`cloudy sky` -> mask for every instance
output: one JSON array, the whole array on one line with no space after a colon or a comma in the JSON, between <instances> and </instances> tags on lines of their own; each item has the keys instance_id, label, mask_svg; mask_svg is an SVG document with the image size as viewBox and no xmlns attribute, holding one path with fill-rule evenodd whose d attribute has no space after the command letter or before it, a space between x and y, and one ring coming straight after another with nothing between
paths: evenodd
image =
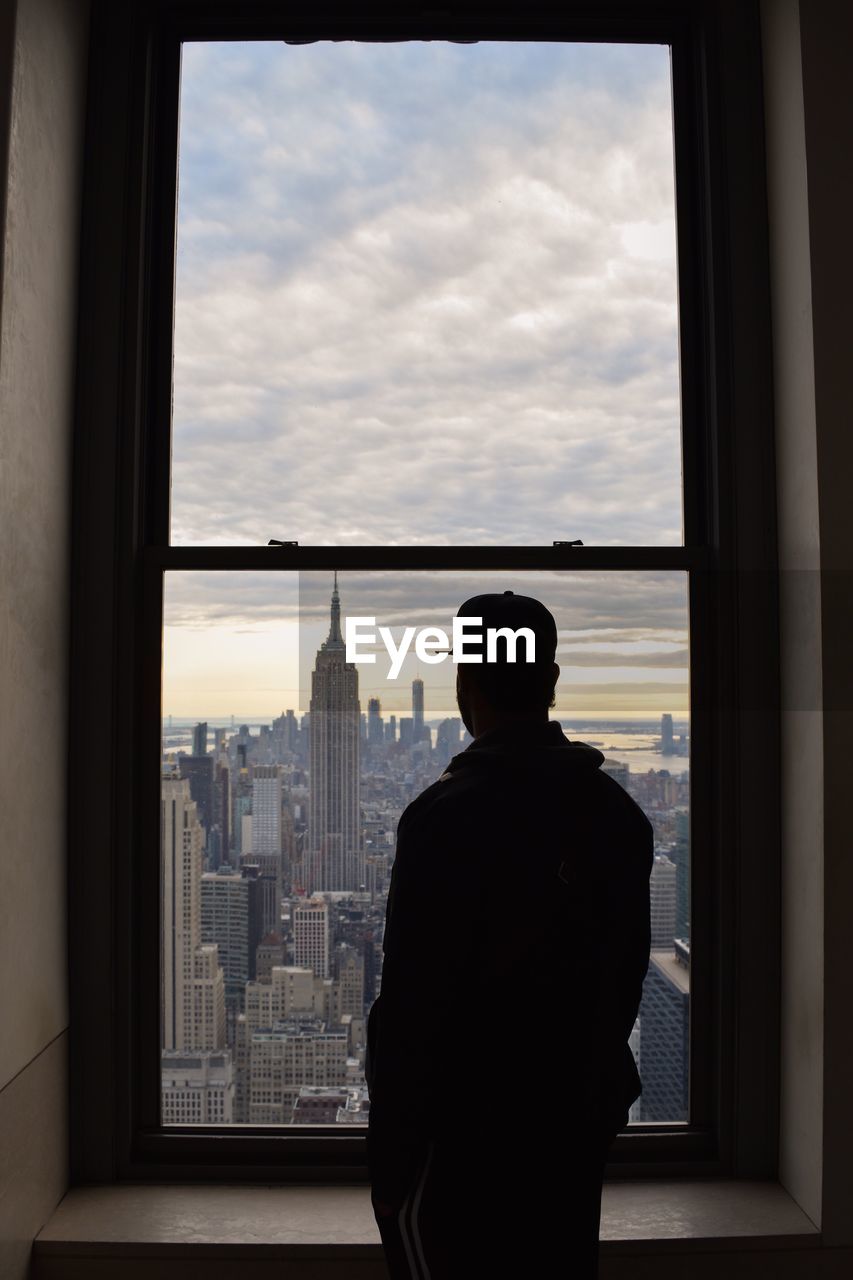
<instances>
[{"instance_id":1,"label":"cloudy sky","mask_svg":"<svg viewBox=\"0 0 853 1280\"><path fill-rule=\"evenodd\" d=\"M589 544L678 544L682 540L671 111L668 49L658 46L411 42L394 44L253 42L185 45L182 70L173 445L173 541L262 545L272 536L307 543L544 543L577 536Z\"/></svg>"},{"instance_id":2,"label":"cloudy sky","mask_svg":"<svg viewBox=\"0 0 853 1280\"><path fill-rule=\"evenodd\" d=\"M393 45L258 42L186 45L183 54L176 283L172 533L174 543L258 545L274 537L310 544L548 544L555 538L582 538L586 544L680 544L682 540L676 283L669 54L662 46L402 43ZM309 661L326 627L330 574L172 574L167 587L165 713L268 715L301 702ZM541 595L559 617L564 698L587 714L686 712L687 589L682 575L536 575L490 584ZM448 625L461 599L489 587L484 574L350 574L340 578L344 611L374 613L385 625ZM378 693L386 710L407 713L409 665L394 688L363 667L362 701ZM453 670L450 663L423 674L436 713L452 711Z\"/></svg>"}]
</instances>

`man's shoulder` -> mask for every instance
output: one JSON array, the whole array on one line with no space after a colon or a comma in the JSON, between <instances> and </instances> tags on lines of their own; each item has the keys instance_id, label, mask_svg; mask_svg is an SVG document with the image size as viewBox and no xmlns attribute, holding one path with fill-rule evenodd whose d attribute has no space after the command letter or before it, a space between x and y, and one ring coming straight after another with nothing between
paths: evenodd
<instances>
[{"instance_id":1,"label":"man's shoulder","mask_svg":"<svg viewBox=\"0 0 853 1280\"><path fill-rule=\"evenodd\" d=\"M608 866L628 860L637 867L652 860L653 832L649 819L633 798L617 781L597 768L579 771L567 760L565 769L552 759L548 768L532 769L509 759L472 759L466 750L453 758L449 767L403 811L398 827L398 854L421 847L432 851L458 845L471 852L484 845L494 850L506 844L516 851L522 846L562 844L568 840L575 847L597 852Z\"/></svg>"},{"instance_id":2,"label":"man's shoulder","mask_svg":"<svg viewBox=\"0 0 853 1280\"><path fill-rule=\"evenodd\" d=\"M454 770L446 769L435 781L410 802L402 814L398 824L398 838L428 826L446 826L458 821L471 810L475 792L488 790L488 781L478 777L469 770L461 769Z\"/></svg>"}]
</instances>

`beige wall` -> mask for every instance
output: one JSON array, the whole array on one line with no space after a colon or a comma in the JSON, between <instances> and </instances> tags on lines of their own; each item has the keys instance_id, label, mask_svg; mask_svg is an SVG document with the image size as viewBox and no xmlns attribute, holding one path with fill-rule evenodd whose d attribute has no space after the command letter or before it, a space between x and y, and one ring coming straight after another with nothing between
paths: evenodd
<instances>
[{"instance_id":1,"label":"beige wall","mask_svg":"<svg viewBox=\"0 0 853 1280\"><path fill-rule=\"evenodd\" d=\"M76 292L88 12L87 0L19 0L0 6L0 76L6 91L0 103L0 159L3 163L2 290L0 297L0 710L0 813L2 817L2 893L0 897L0 971L3 975L0 1054L0 1273L7 1280L25 1275L31 1239L53 1209L66 1184L66 1050L67 1026L65 897L68 599L71 442L75 350Z\"/></svg>"},{"instance_id":2,"label":"beige wall","mask_svg":"<svg viewBox=\"0 0 853 1280\"><path fill-rule=\"evenodd\" d=\"M851 486L853 467L851 326L853 189L849 152L853 126L849 62L853 39L853 9L848 0L762 0L772 276L782 621L783 926L781 1180L821 1229L827 1246L853 1245L850 1156L853 1127L849 1097L853 1055L853 972L850 915L853 892L849 805L850 724L853 705L850 676L853 537Z\"/></svg>"},{"instance_id":3,"label":"beige wall","mask_svg":"<svg viewBox=\"0 0 853 1280\"><path fill-rule=\"evenodd\" d=\"M821 632L820 551L808 194L798 0L764 0L762 14L774 369L781 637L782 931L782 1037L780 1178L815 1223L821 1222L822 1136L823 952L816 942L823 932L823 726L820 657Z\"/></svg>"}]
</instances>

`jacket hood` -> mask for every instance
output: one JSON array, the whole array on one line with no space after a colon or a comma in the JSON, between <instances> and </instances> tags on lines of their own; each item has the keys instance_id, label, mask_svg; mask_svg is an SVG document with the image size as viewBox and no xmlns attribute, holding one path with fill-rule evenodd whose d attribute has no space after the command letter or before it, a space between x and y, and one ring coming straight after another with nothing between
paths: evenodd
<instances>
[{"instance_id":1,"label":"jacket hood","mask_svg":"<svg viewBox=\"0 0 853 1280\"><path fill-rule=\"evenodd\" d=\"M553 770L591 771L599 768L605 758L601 751L583 742L568 740L558 722L550 721L545 724L517 726L510 729L495 729L482 734L463 751L452 758L445 772L455 773L463 769L487 767L503 764L514 769Z\"/></svg>"}]
</instances>

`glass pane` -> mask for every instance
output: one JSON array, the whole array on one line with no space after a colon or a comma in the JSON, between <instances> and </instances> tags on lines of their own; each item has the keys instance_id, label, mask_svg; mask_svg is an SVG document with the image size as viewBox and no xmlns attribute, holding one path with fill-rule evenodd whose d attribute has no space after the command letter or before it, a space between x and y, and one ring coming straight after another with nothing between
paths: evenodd
<instances>
[{"instance_id":1,"label":"glass pane","mask_svg":"<svg viewBox=\"0 0 853 1280\"><path fill-rule=\"evenodd\" d=\"M392 679L387 646L375 645L376 662L347 664L329 638L352 617L375 617L400 650L403 627L450 627L460 602L483 591L510 589L542 599L558 621L560 675L553 712L569 737L600 748L607 771L637 800L655 826L655 861L652 876L652 961L632 1042L645 1086L631 1121L687 1120L690 938L688 607L686 576L680 573L339 573L337 602L331 573L169 572L165 586L162 775L163 1123L364 1124L368 1104L363 1080L366 1016L381 984L384 917L398 820L406 805L435 780L468 740L459 717L452 660L424 664L410 649ZM453 902L436 903L437 929ZM524 904L509 900L506 921Z\"/></svg>"},{"instance_id":2,"label":"glass pane","mask_svg":"<svg viewBox=\"0 0 853 1280\"><path fill-rule=\"evenodd\" d=\"M367 44L322 42L293 48L280 42L188 43L182 51L173 413L172 541L185 544L262 544L273 538L309 544L542 544L579 538L587 544L676 545L682 542L680 408L670 59L666 46L520 42Z\"/></svg>"}]
</instances>

